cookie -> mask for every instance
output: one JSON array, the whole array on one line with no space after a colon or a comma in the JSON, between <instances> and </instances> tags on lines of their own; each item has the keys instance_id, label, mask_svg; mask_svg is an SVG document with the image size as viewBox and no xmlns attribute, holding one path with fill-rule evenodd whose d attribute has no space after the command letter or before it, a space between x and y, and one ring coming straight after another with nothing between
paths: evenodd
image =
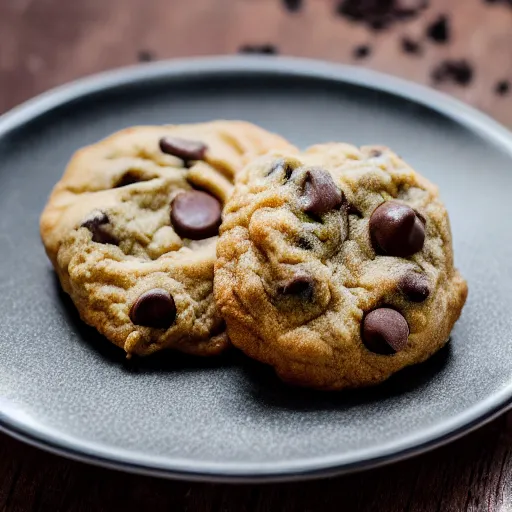
<instances>
[{"instance_id":1,"label":"cookie","mask_svg":"<svg viewBox=\"0 0 512 512\"><path fill-rule=\"evenodd\" d=\"M61 180L55 187L40 220L41 234L47 253L55 268L63 288L71 297L83 320L130 354L146 355L168 347L200 356L220 353L229 344L224 325L213 300L213 270L217 237L223 205L231 193L234 174L254 157L275 148L293 148L284 139L248 123L231 121L219 121L204 124L175 126L144 126L126 129L79 151L72 158Z\"/></svg>"},{"instance_id":2,"label":"cookie","mask_svg":"<svg viewBox=\"0 0 512 512\"><path fill-rule=\"evenodd\" d=\"M257 159L238 174L235 190L225 206L223 223L217 249L214 289L218 307L226 322L228 333L233 343L251 357L273 366L282 379L293 384L323 389L355 388L379 383L406 366L423 361L445 344L466 300L467 284L453 265L452 239L447 211L440 200L437 188L386 147L356 147L345 144L316 145L302 154L293 151Z\"/></svg>"}]
</instances>

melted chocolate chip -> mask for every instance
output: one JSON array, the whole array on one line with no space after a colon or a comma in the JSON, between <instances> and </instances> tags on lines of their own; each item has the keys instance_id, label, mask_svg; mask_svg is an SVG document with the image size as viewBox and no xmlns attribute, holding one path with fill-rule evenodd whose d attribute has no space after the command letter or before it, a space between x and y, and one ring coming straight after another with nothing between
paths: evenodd
<instances>
[{"instance_id":1,"label":"melted chocolate chip","mask_svg":"<svg viewBox=\"0 0 512 512\"><path fill-rule=\"evenodd\" d=\"M389 308L379 308L372 311L365 316L362 327L362 338L365 345L369 350L375 353L385 355L393 354L402 350L406 347L409 334L409 329L406 319L398 312Z\"/></svg>"},{"instance_id":2,"label":"melted chocolate chip","mask_svg":"<svg viewBox=\"0 0 512 512\"><path fill-rule=\"evenodd\" d=\"M118 245L118 240L105 229L106 225L109 224L109 217L103 212L97 210L90 215L80 226L86 228L92 233L92 241L96 243Z\"/></svg>"},{"instance_id":3,"label":"melted chocolate chip","mask_svg":"<svg viewBox=\"0 0 512 512\"><path fill-rule=\"evenodd\" d=\"M425 237L425 226L414 210L408 206L394 201L387 201L375 209L371 216L369 224L370 232L373 245L376 251L380 251L390 256L407 257L412 255L419 251L423 248Z\"/></svg>"},{"instance_id":4,"label":"melted chocolate chip","mask_svg":"<svg viewBox=\"0 0 512 512\"><path fill-rule=\"evenodd\" d=\"M448 42L450 35L450 30L449 26L448 19L445 15L441 15L438 19L431 24L427 29L427 36L433 41L440 44Z\"/></svg>"},{"instance_id":5,"label":"melted chocolate chip","mask_svg":"<svg viewBox=\"0 0 512 512\"><path fill-rule=\"evenodd\" d=\"M176 137L167 136L160 139L159 145L162 152L175 156L185 161L196 160L204 160L207 149L208 149L206 145L200 141L189 140Z\"/></svg>"},{"instance_id":6,"label":"melted chocolate chip","mask_svg":"<svg viewBox=\"0 0 512 512\"><path fill-rule=\"evenodd\" d=\"M217 235L221 221L221 205L219 201L209 194L201 191L193 190L178 194L172 202L171 207L171 222L177 234L182 237L197 240L208 238Z\"/></svg>"},{"instance_id":7,"label":"melted chocolate chip","mask_svg":"<svg viewBox=\"0 0 512 512\"><path fill-rule=\"evenodd\" d=\"M298 274L286 282L282 284L279 288L279 292L283 295L294 296L298 297L305 301L309 301L313 298L314 292L314 288L315 284L313 279L309 276L304 274Z\"/></svg>"},{"instance_id":8,"label":"melted chocolate chip","mask_svg":"<svg viewBox=\"0 0 512 512\"><path fill-rule=\"evenodd\" d=\"M315 215L320 215L340 207L343 201L343 194L334 182L329 172L322 169L307 169L301 200L303 211Z\"/></svg>"},{"instance_id":9,"label":"melted chocolate chip","mask_svg":"<svg viewBox=\"0 0 512 512\"><path fill-rule=\"evenodd\" d=\"M417 272L411 271L403 275L400 279L398 285L399 288L410 301L415 302L422 302L426 300L430 293L428 278L423 274Z\"/></svg>"},{"instance_id":10,"label":"melted chocolate chip","mask_svg":"<svg viewBox=\"0 0 512 512\"><path fill-rule=\"evenodd\" d=\"M135 302L131 308L129 316L133 324L143 326L163 329L167 329L174 323L176 316L176 308L174 300L171 294L167 291L163 289L152 289L142 294Z\"/></svg>"}]
</instances>

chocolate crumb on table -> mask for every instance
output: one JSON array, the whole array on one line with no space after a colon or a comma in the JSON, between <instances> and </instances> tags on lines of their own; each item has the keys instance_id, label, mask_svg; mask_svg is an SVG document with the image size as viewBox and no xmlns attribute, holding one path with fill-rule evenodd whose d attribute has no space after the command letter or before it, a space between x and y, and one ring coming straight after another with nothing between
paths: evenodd
<instances>
[{"instance_id":1,"label":"chocolate crumb on table","mask_svg":"<svg viewBox=\"0 0 512 512\"><path fill-rule=\"evenodd\" d=\"M365 24L375 30L379 30L386 29L395 22L414 18L423 10L428 6L428 1L424 0L342 0L337 4L336 11L337 14L344 17L353 22Z\"/></svg>"},{"instance_id":2,"label":"chocolate crumb on table","mask_svg":"<svg viewBox=\"0 0 512 512\"><path fill-rule=\"evenodd\" d=\"M473 68L469 62L463 58L459 60L446 60L441 62L432 72L431 77L435 83L452 82L458 85L465 86L471 83L474 73Z\"/></svg>"},{"instance_id":3,"label":"chocolate crumb on table","mask_svg":"<svg viewBox=\"0 0 512 512\"><path fill-rule=\"evenodd\" d=\"M299 11L302 7L303 1L301 0L283 0L284 7L289 11L291 12L295 12Z\"/></svg>"},{"instance_id":4,"label":"chocolate crumb on table","mask_svg":"<svg viewBox=\"0 0 512 512\"><path fill-rule=\"evenodd\" d=\"M140 50L137 55L137 60L140 62L149 62L155 60L155 56L151 51L147 50Z\"/></svg>"},{"instance_id":5,"label":"chocolate crumb on table","mask_svg":"<svg viewBox=\"0 0 512 512\"><path fill-rule=\"evenodd\" d=\"M441 44L447 43L450 38L450 27L448 17L445 15L440 15L434 22L427 27L427 37L434 42Z\"/></svg>"},{"instance_id":6,"label":"chocolate crumb on table","mask_svg":"<svg viewBox=\"0 0 512 512\"><path fill-rule=\"evenodd\" d=\"M354 58L358 59L362 59L368 57L371 53L371 47L368 45L359 45L354 48L353 53Z\"/></svg>"},{"instance_id":7,"label":"chocolate crumb on table","mask_svg":"<svg viewBox=\"0 0 512 512\"><path fill-rule=\"evenodd\" d=\"M495 89L495 93L498 95L502 96L507 95L510 91L510 82L507 80L501 80L496 84Z\"/></svg>"},{"instance_id":8,"label":"chocolate crumb on table","mask_svg":"<svg viewBox=\"0 0 512 512\"><path fill-rule=\"evenodd\" d=\"M259 44L261 45L255 44L256 45L251 44L247 44L241 46L238 51L238 53L252 54L265 54L272 55L278 53L277 46L270 44Z\"/></svg>"},{"instance_id":9,"label":"chocolate crumb on table","mask_svg":"<svg viewBox=\"0 0 512 512\"><path fill-rule=\"evenodd\" d=\"M423 49L420 43L414 40L407 36L404 36L401 40L401 47L404 53L418 55L422 54L423 50Z\"/></svg>"}]
</instances>

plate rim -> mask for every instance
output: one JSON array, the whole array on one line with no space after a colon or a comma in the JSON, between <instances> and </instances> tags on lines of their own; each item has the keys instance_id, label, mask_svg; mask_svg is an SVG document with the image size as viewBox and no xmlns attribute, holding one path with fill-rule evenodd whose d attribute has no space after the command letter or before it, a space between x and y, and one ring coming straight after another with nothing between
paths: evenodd
<instances>
[{"instance_id":1,"label":"plate rim","mask_svg":"<svg viewBox=\"0 0 512 512\"><path fill-rule=\"evenodd\" d=\"M492 420L512 405L512 381L507 386L456 416L413 435L369 449L357 450L347 456L342 453L314 458L310 457L277 463L207 462L194 462L171 457L145 456L133 450L126 450L59 434L57 429L44 429L0 397L0 431L34 446L69 458L110 468L154 476L204 481L242 482L286 481L329 476L371 468L407 458L435 448L459 437ZM369 69L303 58L268 56L222 56L178 59L141 64L104 72L74 81L50 90L16 107L0 116L0 138L12 131L55 109L78 99L119 87L162 79L198 77L207 74L220 76L238 74L250 75L269 74L314 79L353 85L372 90L385 92L432 109L473 131L512 155L512 132L485 114L466 104L434 89Z\"/></svg>"}]
</instances>

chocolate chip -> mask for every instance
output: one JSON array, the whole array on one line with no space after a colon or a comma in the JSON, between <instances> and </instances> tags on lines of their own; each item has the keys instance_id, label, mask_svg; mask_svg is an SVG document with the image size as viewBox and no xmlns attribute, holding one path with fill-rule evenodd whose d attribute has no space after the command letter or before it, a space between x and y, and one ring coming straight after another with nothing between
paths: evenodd
<instances>
[{"instance_id":1,"label":"chocolate chip","mask_svg":"<svg viewBox=\"0 0 512 512\"><path fill-rule=\"evenodd\" d=\"M171 203L171 222L177 234L185 238L196 240L208 238L217 235L221 220L221 205L219 201L211 195L201 191L194 190L178 194Z\"/></svg>"},{"instance_id":2,"label":"chocolate chip","mask_svg":"<svg viewBox=\"0 0 512 512\"><path fill-rule=\"evenodd\" d=\"M184 139L176 137L167 136L160 139L159 145L162 152L175 156L185 161L196 160L204 160L206 152L208 148L205 144L199 141Z\"/></svg>"},{"instance_id":3,"label":"chocolate chip","mask_svg":"<svg viewBox=\"0 0 512 512\"><path fill-rule=\"evenodd\" d=\"M278 53L277 47L271 44L267 44L255 45L247 44L239 47L238 53L253 54L260 54L273 55Z\"/></svg>"},{"instance_id":4,"label":"chocolate chip","mask_svg":"<svg viewBox=\"0 0 512 512\"><path fill-rule=\"evenodd\" d=\"M80 226L87 228L92 234L92 241L96 243L117 245L119 241L104 228L110 222L108 217L103 211L95 210Z\"/></svg>"},{"instance_id":5,"label":"chocolate chip","mask_svg":"<svg viewBox=\"0 0 512 512\"><path fill-rule=\"evenodd\" d=\"M370 156L373 158L377 158L381 156L382 156L382 151L378 149L372 149L370 152Z\"/></svg>"},{"instance_id":6,"label":"chocolate chip","mask_svg":"<svg viewBox=\"0 0 512 512\"><path fill-rule=\"evenodd\" d=\"M411 271L405 274L400 278L398 286L401 291L407 296L407 298L413 302L422 302L427 299L430 293L429 285L427 277L423 274L417 272Z\"/></svg>"},{"instance_id":7,"label":"chocolate chip","mask_svg":"<svg viewBox=\"0 0 512 512\"><path fill-rule=\"evenodd\" d=\"M304 212L319 215L326 213L341 206L343 199L343 194L335 184L329 172L322 169L310 169L306 171L306 176L302 193L302 208Z\"/></svg>"},{"instance_id":8,"label":"chocolate chip","mask_svg":"<svg viewBox=\"0 0 512 512\"><path fill-rule=\"evenodd\" d=\"M283 3L286 9L291 12L296 12L300 10L302 6L303 1L301 0L283 0Z\"/></svg>"},{"instance_id":9,"label":"chocolate chip","mask_svg":"<svg viewBox=\"0 0 512 512\"><path fill-rule=\"evenodd\" d=\"M466 86L471 83L474 74L472 66L465 60L461 59L462 60L447 60L442 62L433 70L431 75L434 82L441 83L441 82L450 81L462 86Z\"/></svg>"},{"instance_id":10,"label":"chocolate chip","mask_svg":"<svg viewBox=\"0 0 512 512\"><path fill-rule=\"evenodd\" d=\"M423 248L425 237L425 226L414 210L408 206L394 201L387 201L375 209L371 216L369 224L372 243L376 251L380 251L390 256L408 257L419 251Z\"/></svg>"},{"instance_id":11,"label":"chocolate chip","mask_svg":"<svg viewBox=\"0 0 512 512\"><path fill-rule=\"evenodd\" d=\"M406 36L404 36L401 41L401 45L403 52L410 54L419 55L422 53L422 48L420 44Z\"/></svg>"},{"instance_id":12,"label":"chocolate chip","mask_svg":"<svg viewBox=\"0 0 512 512\"><path fill-rule=\"evenodd\" d=\"M129 316L133 324L142 326L165 329L169 328L174 323L176 316L176 308L174 300L171 294L167 291L163 289L152 289L142 294L131 307Z\"/></svg>"},{"instance_id":13,"label":"chocolate chip","mask_svg":"<svg viewBox=\"0 0 512 512\"><path fill-rule=\"evenodd\" d=\"M362 332L362 338L365 345L369 350L377 354L388 355L398 352L404 349L407 344L409 333L409 329L406 319L398 312L389 308L379 308L372 311L366 315L363 321Z\"/></svg>"},{"instance_id":14,"label":"chocolate chip","mask_svg":"<svg viewBox=\"0 0 512 512\"><path fill-rule=\"evenodd\" d=\"M281 285L278 290L282 295L295 296L305 301L309 301L313 298L314 292L314 288L315 284L313 279L309 276L304 274L298 274Z\"/></svg>"},{"instance_id":15,"label":"chocolate chip","mask_svg":"<svg viewBox=\"0 0 512 512\"><path fill-rule=\"evenodd\" d=\"M283 174L285 183L290 179L292 174L295 169L295 165L290 162L283 159L279 159L278 161L274 162L271 168L267 174L267 177L278 173Z\"/></svg>"},{"instance_id":16,"label":"chocolate chip","mask_svg":"<svg viewBox=\"0 0 512 512\"><path fill-rule=\"evenodd\" d=\"M445 15L441 15L438 19L428 26L427 31L427 36L434 42L442 44L448 42L450 35L450 29L448 19Z\"/></svg>"},{"instance_id":17,"label":"chocolate chip","mask_svg":"<svg viewBox=\"0 0 512 512\"><path fill-rule=\"evenodd\" d=\"M495 93L502 96L508 94L510 89L510 82L506 80L502 80L497 83L495 87Z\"/></svg>"},{"instance_id":18,"label":"chocolate chip","mask_svg":"<svg viewBox=\"0 0 512 512\"><path fill-rule=\"evenodd\" d=\"M355 47L353 51L353 54L354 58L358 59L362 59L368 57L371 53L371 47L367 45L360 45L356 47Z\"/></svg>"}]
</instances>

